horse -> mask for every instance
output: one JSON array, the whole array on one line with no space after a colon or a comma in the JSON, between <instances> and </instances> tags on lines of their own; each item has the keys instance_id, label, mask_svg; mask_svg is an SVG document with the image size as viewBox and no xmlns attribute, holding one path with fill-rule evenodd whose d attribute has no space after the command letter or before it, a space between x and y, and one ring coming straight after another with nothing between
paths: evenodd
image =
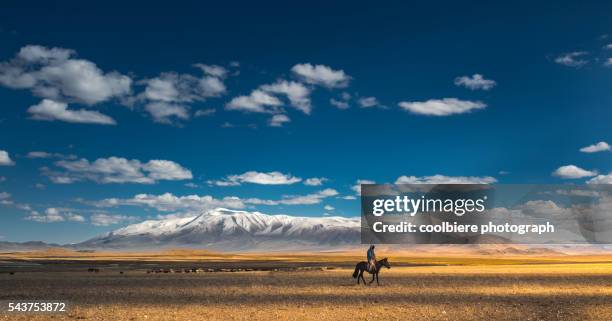
<instances>
[{"instance_id":1,"label":"horse","mask_svg":"<svg viewBox=\"0 0 612 321\"><path fill-rule=\"evenodd\" d=\"M377 270L373 273L368 270L368 262L362 261L356 264L355 270L353 274L353 278L357 278L357 284L360 284L360 277L363 282L366 286L366 282L363 276L365 270L366 271L371 274L373 274L372 279L368 284L369 286L375 279L378 285L380 285L378 277L379 272L381 267L384 266L389 269L391 268L387 258L382 259L378 261L377 260L375 265Z\"/></svg>"}]
</instances>

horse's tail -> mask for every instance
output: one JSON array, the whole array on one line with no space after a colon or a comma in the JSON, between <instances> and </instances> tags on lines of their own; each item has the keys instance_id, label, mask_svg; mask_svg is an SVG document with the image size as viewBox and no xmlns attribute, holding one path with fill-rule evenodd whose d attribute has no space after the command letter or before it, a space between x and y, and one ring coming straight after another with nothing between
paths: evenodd
<instances>
[{"instance_id":1,"label":"horse's tail","mask_svg":"<svg viewBox=\"0 0 612 321\"><path fill-rule=\"evenodd\" d=\"M359 267L357 266L359 266L357 263L355 270L353 274L353 278L357 278L359 272L357 271L359 271Z\"/></svg>"}]
</instances>

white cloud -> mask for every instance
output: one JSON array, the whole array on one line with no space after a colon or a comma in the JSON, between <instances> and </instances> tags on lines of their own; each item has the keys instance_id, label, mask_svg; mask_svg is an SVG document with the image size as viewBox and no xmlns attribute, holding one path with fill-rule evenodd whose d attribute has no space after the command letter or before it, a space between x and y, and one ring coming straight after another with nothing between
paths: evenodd
<instances>
[{"instance_id":1,"label":"white cloud","mask_svg":"<svg viewBox=\"0 0 612 321\"><path fill-rule=\"evenodd\" d=\"M608 44L603 47L605 49L612 50L612 44Z\"/></svg>"},{"instance_id":2,"label":"white cloud","mask_svg":"<svg viewBox=\"0 0 612 321\"><path fill-rule=\"evenodd\" d=\"M608 67L612 66L612 58L607 58L604 63L604 66Z\"/></svg>"},{"instance_id":3,"label":"white cloud","mask_svg":"<svg viewBox=\"0 0 612 321\"><path fill-rule=\"evenodd\" d=\"M249 171L239 175L229 175L226 179L218 181L209 181L209 183L219 186L234 186L239 185L242 183L248 183L266 185L288 185L296 183L302 181L302 179L298 177L293 176L290 174L284 174L280 172L276 171L270 172L265 172Z\"/></svg>"},{"instance_id":4,"label":"white cloud","mask_svg":"<svg viewBox=\"0 0 612 321\"><path fill-rule=\"evenodd\" d=\"M287 115L283 114L276 114L271 117L268 123L270 127L282 127L284 123L287 123L291 121L289 117Z\"/></svg>"},{"instance_id":5,"label":"white cloud","mask_svg":"<svg viewBox=\"0 0 612 321\"><path fill-rule=\"evenodd\" d=\"M99 207L136 206L150 208L163 212L171 212L176 216L181 217L200 214L204 211L220 207L235 209L242 209L247 207L247 205L265 205L269 206L286 205L311 205L321 203L323 199L338 195L337 191L333 189L326 189L317 192L305 195L286 195L278 200L270 200L255 198L242 199L233 196L229 196L218 199L208 195L196 195L176 196L171 193L165 193L160 195L146 194L140 194L128 199L112 198L104 199L99 201L89 202L93 206Z\"/></svg>"},{"instance_id":6,"label":"white cloud","mask_svg":"<svg viewBox=\"0 0 612 321\"><path fill-rule=\"evenodd\" d=\"M10 157L8 152L4 150L0 150L0 166L11 166L15 164L15 163Z\"/></svg>"},{"instance_id":7,"label":"white cloud","mask_svg":"<svg viewBox=\"0 0 612 321\"><path fill-rule=\"evenodd\" d=\"M14 58L7 62L0 63L0 85L15 89L30 89L35 96L49 99L80 103L91 105L127 95L131 92L132 79L117 72L105 73L92 62L87 60L73 58L76 54L73 50L58 48L50 48L34 45L29 45L22 48Z\"/></svg>"},{"instance_id":8,"label":"white cloud","mask_svg":"<svg viewBox=\"0 0 612 321\"><path fill-rule=\"evenodd\" d=\"M183 212L197 214L205 210L222 207L238 209L245 208L245 203L240 199L236 197L225 197L221 199L217 199L209 195L197 196L199 195L176 196L170 193L165 193L160 195L146 194L139 194L129 199L122 199L112 198L99 201L92 203L98 207L135 206L147 207L166 212L174 212L178 211Z\"/></svg>"},{"instance_id":9,"label":"white cloud","mask_svg":"<svg viewBox=\"0 0 612 321\"><path fill-rule=\"evenodd\" d=\"M28 153L26 157L29 158L50 158L54 157L54 154L42 151L32 151Z\"/></svg>"},{"instance_id":10,"label":"white cloud","mask_svg":"<svg viewBox=\"0 0 612 321\"><path fill-rule=\"evenodd\" d=\"M346 87L350 81L351 77L346 74L343 70L336 70L324 65L313 65L309 63L297 64L292 67L291 71L299 78L303 81L310 84L318 85L330 88L339 88Z\"/></svg>"},{"instance_id":11,"label":"white cloud","mask_svg":"<svg viewBox=\"0 0 612 321\"><path fill-rule=\"evenodd\" d=\"M282 102L278 98L274 96L269 94L262 90L256 89L251 92L249 96L239 96L234 98L229 102L227 103L225 108L228 110L236 110L248 112L261 113L274 113L278 111L278 108L274 108L282 105ZM271 107L273 108L266 108Z\"/></svg>"},{"instance_id":12,"label":"white cloud","mask_svg":"<svg viewBox=\"0 0 612 321\"><path fill-rule=\"evenodd\" d=\"M288 99L291 106L307 114L311 114L312 108L310 97L310 89L300 83L292 81L280 80L274 83L262 85L257 89L253 90L248 96L242 96L234 97L231 101L227 103L225 108L228 110L235 110L258 113L266 113L281 114L285 112L280 107L284 104L275 94L285 95ZM271 121L272 126L278 126L289 120L287 116L282 117L278 116L276 121Z\"/></svg>"},{"instance_id":13,"label":"white cloud","mask_svg":"<svg viewBox=\"0 0 612 321\"><path fill-rule=\"evenodd\" d=\"M363 97L358 99L358 104L363 108L367 108L379 106L380 104L376 97Z\"/></svg>"},{"instance_id":14,"label":"white cloud","mask_svg":"<svg viewBox=\"0 0 612 321\"><path fill-rule=\"evenodd\" d=\"M216 77L221 79L226 77L228 73L227 69L221 66L216 65L196 64L194 64L194 66L199 68L206 74L210 76Z\"/></svg>"},{"instance_id":15,"label":"white cloud","mask_svg":"<svg viewBox=\"0 0 612 321\"><path fill-rule=\"evenodd\" d=\"M305 195L285 195L282 199L278 200L264 200L253 198L245 199L244 202L249 204L260 205L308 205L319 204L324 198L335 196L339 193L334 189L329 188L317 192Z\"/></svg>"},{"instance_id":16,"label":"white cloud","mask_svg":"<svg viewBox=\"0 0 612 321\"><path fill-rule=\"evenodd\" d=\"M578 167L574 165L565 165L567 166L562 166L553 172L553 176L556 176L562 178L571 179L575 179L587 177L591 177L597 175L597 172L593 171L586 170Z\"/></svg>"},{"instance_id":17,"label":"white cloud","mask_svg":"<svg viewBox=\"0 0 612 321\"><path fill-rule=\"evenodd\" d=\"M227 90L223 80L227 72L222 66L197 64L195 66L203 70L204 76L199 77L189 74L181 74L174 72L168 72L162 73L157 77L141 81L140 83L146 85L145 90L139 95L138 99L146 101L145 109L153 118L155 122L166 124L173 124L173 119L187 120L190 119L189 107L186 104L198 101L203 101L209 98L218 97L226 93Z\"/></svg>"},{"instance_id":18,"label":"white cloud","mask_svg":"<svg viewBox=\"0 0 612 321\"><path fill-rule=\"evenodd\" d=\"M175 119L187 120L190 118L189 113L189 107L180 104L176 104L159 101L155 102L151 102L145 105L145 109L151 116L155 122L163 124L173 124Z\"/></svg>"},{"instance_id":19,"label":"white cloud","mask_svg":"<svg viewBox=\"0 0 612 321\"><path fill-rule=\"evenodd\" d=\"M580 151L586 153L592 153L604 151L609 151L611 150L610 146L607 142L601 141L601 142L581 148Z\"/></svg>"},{"instance_id":20,"label":"white cloud","mask_svg":"<svg viewBox=\"0 0 612 321\"><path fill-rule=\"evenodd\" d=\"M29 216L24 219L34 221L41 223L51 223L67 221L78 222L83 222L86 220L83 216L70 212L62 213L59 209L55 208L47 208L43 215L36 211L32 211Z\"/></svg>"},{"instance_id":21,"label":"white cloud","mask_svg":"<svg viewBox=\"0 0 612 321\"><path fill-rule=\"evenodd\" d=\"M307 87L300 83L292 81L279 80L275 83L261 86L260 89L266 92L270 93L281 94L286 95L290 102L291 106L292 106L306 114L310 114L312 109L310 98L310 91Z\"/></svg>"},{"instance_id":22,"label":"white cloud","mask_svg":"<svg viewBox=\"0 0 612 321\"><path fill-rule=\"evenodd\" d=\"M95 182L104 184L113 183L129 183L152 184L159 180L177 180L192 179L192 175L191 171L174 162L166 160L152 160L146 163L142 163L138 160L130 160L119 157L110 157L108 158L100 158L90 163L87 159L82 159L74 161L62 160L55 163L55 165L66 170L61 172L48 170L44 170L45 174L55 183L62 184L67 184L79 181L90 180Z\"/></svg>"},{"instance_id":23,"label":"white cloud","mask_svg":"<svg viewBox=\"0 0 612 321\"><path fill-rule=\"evenodd\" d=\"M328 179L324 177L319 178L313 177L314 178L309 178L304 181L304 184L310 186L319 186L323 184L324 182L328 181Z\"/></svg>"},{"instance_id":24,"label":"white cloud","mask_svg":"<svg viewBox=\"0 0 612 321\"><path fill-rule=\"evenodd\" d=\"M195 117L202 117L211 116L215 114L216 113L216 109L212 108L207 108L209 109L205 109L197 110L194 114Z\"/></svg>"},{"instance_id":25,"label":"white cloud","mask_svg":"<svg viewBox=\"0 0 612 321\"><path fill-rule=\"evenodd\" d=\"M612 173L610 173L606 175L598 175L595 177L594 177L587 181L588 184L612 184Z\"/></svg>"},{"instance_id":26,"label":"white cloud","mask_svg":"<svg viewBox=\"0 0 612 321\"><path fill-rule=\"evenodd\" d=\"M39 104L31 106L27 111L33 116L31 118L36 120L51 121L58 120L71 123L83 123L107 125L115 125L116 123L114 119L97 111L85 110L86 109L72 110L67 109L68 105L65 103L59 102L49 99L43 99Z\"/></svg>"},{"instance_id":27,"label":"white cloud","mask_svg":"<svg viewBox=\"0 0 612 321\"><path fill-rule=\"evenodd\" d=\"M416 114L438 116L446 116L456 114L468 113L473 110L484 109L487 105L479 101L474 101L460 100L456 98L445 98L443 99L433 99L421 102L412 102L404 101L397 104L402 108Z\"/></svg>"},{"instance_id":28,"label":"white cloud","mask_svg":"<svg viewBox=\"0 0 612 321\"><path fill-rule=\"evenodd\" d=\"M98 214L93 214L90 218L92 224L98 226L105 226L114 225L127 222L133 222L137 219L135 217L122 215L112 214L100 213L96 213Z\"/></svg>"},{"instance_id":29,"label":"white cloud","mask_svg":"<svg viewBox=\"0 0 612 321\"><path fill-rule=\"evenodd\" d=\"M432 176L401 176L397 178L395 184L491 184L497 182L496 178L489 176L449 176L437 174Z\"/></svg>"},{"instance_id":30,"label":"white cloud","mask_svg":"<svg viewBox=\"0 0 612 321\"><path fill-rule=\"evenodd\" d=\"M356 197L352 195L348 195L346 196L340 197L341 199L348 200L355 200L356 198Z\"/></svg>"},{"instance_id":31,"label":"white cloud","mask_svg":"<svg viewBox=\"0 0 612 321\"><path fill-rule=\"evenodd\" d=\"M563 54L557 57L554 61L558 64L559 64L570 67L578 68L583 66L589 62L581 57L583 57L589 53L584 51L580 51L578 52L572 52Z\"/></svg>"},{"instance_id":32,"label":"white cloud","mask_svg":"<svg viewBox=\"0 0 612 321\"><path fill-rule=\"evenodd\" d=\"M217 77L211 76L204 76L200 78L189 74L181 74L174 72L165 72L154 78L148 79L141 82L147 86L141 96L152 101L158 101L180 103L198 101L202 101L207 98L220 96L226 92L226 88L222 80Z\"/></svg>"},{"instance_id":33,"label":"white cloud","mask_svg":"<svg viewBox=\"0 0 612 321\"><path fill-rule=\"evenodd\" d=\"M348 109L350 106L348 102L334 99L335 98L331 98L330 100L330 104L338 108L339 109Z\"/></svg>"},{"instance_id":34,"label":"white cloud","mask_svg":"<svg viewBox=\"0 0 612 321\"><path fill-rule=\"evenodd\" d=\"M155 180L181 180L192 179L192 175L191 171L172 161L164 160L151 160L143 165L142 168L144 171L149 173L148 176Z\"/></svg>"},{"instance_id":35,"label":"white cloud","mask_svg":"<svg viewBox=\"0 0 612 321\"><path fill-rule=\"evenodd\" d=\"M71 213L65 213L64 215L66 219L66 220L70 221L79 222L85 222L85 218L82 216L77 214Z\"/></svg>"},{"instance_id":36,"label":"white cloud","mask_svg":"<svg viewBox=\"0 0 612 321\"><path fill-rule=\"evenodd\" d=\"M332 206L330 205L325 205L324 208L326 211L332 211L336 209Z\"/></svg>"},{"instance_id":37,"label":"white cloud","mask_svg":"<svg viewBox=\"0 0 612 321\"><path fill-rule=\"evenodd\" d=\"M11 194L6 192L0 192L0 200L2 200L9 199L11 196Z\"/></svg>"},{"instance_id":38,"label":"white cloud","mask_svg":"<svg viewBox=\"0 0 612 321\"><path fill-rule=\"evenodd\" d=\"M472 90L489 90L496 86L496 82L493 80L486 79L480 74L475 74L471 76L463 76L455 78L454 84L458 86L462 86Z\"/></svg>"}]
</instances>

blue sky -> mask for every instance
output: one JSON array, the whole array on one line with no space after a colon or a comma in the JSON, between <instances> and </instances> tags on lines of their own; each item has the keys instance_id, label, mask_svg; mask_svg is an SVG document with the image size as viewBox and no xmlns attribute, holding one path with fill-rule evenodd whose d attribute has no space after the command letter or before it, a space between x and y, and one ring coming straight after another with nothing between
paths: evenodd
<instances>
[{"instance_id":1,"label":"blue sky","mask_svg":"<svg viewBox=\"0 0 612 321\"><path fill-rule=\"evenodd\" d=\"M195 2L171 4L105 3L103 7L77 2L31 4L7 0L0 11L0 94L3 112L0 118L0 238L7 241L43 240L63 243L83 240L111 229L148 218L189 215L217 206L308 216L332 215L357 216L360 208L354 186L360 179L378 182L597 183L612 183L610 160L612 101L612 23L609 18L612 4L604 2L557 2L553 5L519 2L511 4L483 2L390 3L376 8L371 3L341 2L300 5L284 3Z\"/></svg>"}]
</instances>

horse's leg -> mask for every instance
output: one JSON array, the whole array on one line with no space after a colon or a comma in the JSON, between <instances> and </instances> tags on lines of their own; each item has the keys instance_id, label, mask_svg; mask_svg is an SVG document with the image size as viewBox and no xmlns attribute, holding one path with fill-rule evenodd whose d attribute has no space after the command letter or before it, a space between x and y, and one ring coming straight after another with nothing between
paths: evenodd
<instances>
[{"instance_id":1,"label":"horse's leg","mask_svg":"<svg viewBox=\"0 0 612 321\"><path fill-rule=\"evenodd\" d=\"M359 273L357 277L357 283L359 286L360 282L360 278L363 272L363 270L359 270Z\"/></svg>"},{"instance_id":2,"label":"horse's leg","mask_svg":"<svg viewBox=\"0 0 612 321\"><path fill-rule=\"evenodd\" d=\"M376 277L377 273L376 271L372 276L372 279L369 283L369 284L373 283Z\"/></svg>"},{"instance_id":3,"label":"horse's leg","mask_svg":"<svg viewBox=\"0 0 612 321\"><path fill-rule=\"evenodd\" d=\"M378 273L376 273L376 277L377 285L380 285L379 280Z\"/></svg>"},{"instance_id":4,"label":"horse's leg","mask_svg":"<svg viewBox=\"0 0 612 321\"><path fill-rule=\"evenodd\" d=\"M364 272L363 270L360 275L361 278L365 286L366 284L367 286L367 284L363 276Z\"/></svg>"}]
</instances>

